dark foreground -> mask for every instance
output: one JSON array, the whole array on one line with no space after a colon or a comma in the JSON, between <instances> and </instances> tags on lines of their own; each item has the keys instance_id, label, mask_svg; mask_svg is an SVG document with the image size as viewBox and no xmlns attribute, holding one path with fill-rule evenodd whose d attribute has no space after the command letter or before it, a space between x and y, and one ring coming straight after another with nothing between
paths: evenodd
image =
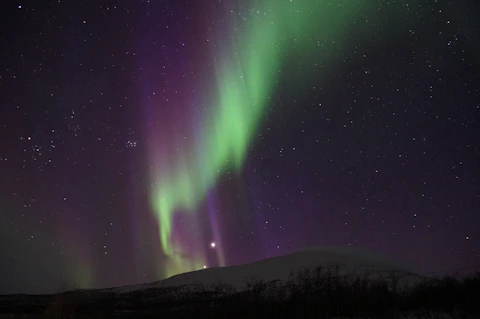
<instances>
[{"instance_id":1,"label":"dark foreground","mask_svg":"<svg viewBox=\"0 0 480 319\"><path fill-rule=\"evenodd\" d=\"M53 295L16 295L0 296L0 318L174 318L345 318L395 318L438 319L442 318L463 319L480 319L480 273L474 276L459 278L448 277L437 279L420 278L406 288L402 285L402 276L394 275L374 280L356 275L342 277L335 275L334 271L318 268L314 270L305 270L291 276L289 281L281 284L277 281L267 283L251 280L246 282L245 287L240 293L229 286L221 283L207 287L201 286L188 286L165 288L152 288L139 291L123 292L111 290L70 291Z\"/></svg>"}]
</instances>

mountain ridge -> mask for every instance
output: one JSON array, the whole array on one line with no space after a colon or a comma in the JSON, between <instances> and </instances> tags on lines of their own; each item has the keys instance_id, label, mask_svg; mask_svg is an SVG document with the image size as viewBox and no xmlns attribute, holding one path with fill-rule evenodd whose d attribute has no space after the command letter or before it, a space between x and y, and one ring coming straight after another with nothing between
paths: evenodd
<instances>
[{"instance_id":1,"label":"mountain ridge","mask_svg":"<svg viewBox=\"0 0 480 319\"><path fill-rule=\"evenodd\" d=\"M217 267L197 270L172 276L168 278L148 283L106 289L118 292L125 292L153 288L187 286L213 286L218 283L228 284L238 290L242 289L247 281L255 280L264 282L277 281L286 282L292 274L305 269L314 269L321 266L325 270L337 266L339 276L345 276L354 274L361 275L366 275L377 278L391 274L392 272L406 276L411 276L409 281L422 276L405 265L381 255L356 249L333 247L310 248L285 255L268 258L250 263L223 267Z\"/></svg>"}]
</instances>

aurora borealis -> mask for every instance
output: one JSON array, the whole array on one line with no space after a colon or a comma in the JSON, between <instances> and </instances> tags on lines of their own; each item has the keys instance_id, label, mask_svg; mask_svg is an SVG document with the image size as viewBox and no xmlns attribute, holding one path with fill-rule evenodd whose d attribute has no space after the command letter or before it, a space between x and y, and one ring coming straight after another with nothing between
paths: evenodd
<instances>
[{"instance_id":1,"label":"aurora borealis","mask_svg":"<svg viewBox=\"0 0 480 319\"><path fill-rule=\"evenodd\" d=\"M237 172L241 170L246 154L267 107L277 77L276 73L285 61L285 49L298 40L299 44L291 54L300 57L296 51L307 52L309 43L305 44L302 38L316 37L327 40L329 35L321 31L336 29L334 38L341 38L348 24L332 12L332 5L325 1L319 1L313 4L307 1L284 2L272 1L251 2L244 14L249 16L242 24L232 18L230 29L224 34L215 29L219 44L226 42L216 53L213 47L213 54L220 57L213 67L215 71L214 88L207 88L214 92L212 100L206 100L205 114L200 114L205 118L195 136L187 138L198 140L190 145L181 142L177 144L178 153L174 151L169 161L162 161L170 152L165 151L152 157L151 166L158 169L153 169L152 205L159 224L162 247L166 255L176 261L176 254L184 254L183 247L174 245L172 241L172 225L175 213L179 211L194 213L199 204L222 174L231 168ZM195 238L196 246L186 254L194 257L189 260L180 259L174 263L173 269L168 269L166 275L198 269L207 262L201 253L204 249L203 239ZM348 1L337 3L342 18L348 20L350 11L367 9L357 7L359 3ZM159 144L154 135L151 139L151 146L154 151ZM319 31L317 20L321 21L321 27ZM218 264L224 266L223 262L218 259ZM221 238L215 238L215 242L220 242ZM201 255L197 261L195 254ZM328 52L321 52L328 56Z\"/></svg>"},{"instance_id":2,"label":"aurora borealis","mask_svg":"<svg viewBox=\"0 0 480 319\"><path fill-rule=\"evenodd\" d=\"M480 247L474 231L480 226L478 177L479 79L478 40L475 36L474 18L468 7L445 2L335 1L320 0L122 1L3 4L3 35L0 83L3 105L0 111L0 259L0 292L49 292L68 287L107 287L153 281L191 270L250 262L315 246L331 245L352 246L391 256L429 272L469 269L480 264Z\"/></svg>"}]
</instances>

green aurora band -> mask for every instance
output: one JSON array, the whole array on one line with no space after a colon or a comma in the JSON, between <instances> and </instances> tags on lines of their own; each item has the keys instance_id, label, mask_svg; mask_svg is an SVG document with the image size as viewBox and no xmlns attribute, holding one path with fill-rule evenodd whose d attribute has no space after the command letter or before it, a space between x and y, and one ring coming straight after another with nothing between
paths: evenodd
<instances>
[{"instance_id":1,"label":"green aurora band","mask_svg":"<svg viewBox=\"0 0 480 319\"><path fill-rule=\"evenodd\" d=\"M346 42L349 30L355 26L353 19L359 12L365 14L368 9L366 1L354 0L337 0L332 2L323 0L264 0L250 3L250 9L244 13L245 19L234 13L226 18L232 24L228 40L229 44L220 52L214 52L223 58L215 63L216 86L213 90L217 93L215 99L208 106L198 139L202 142L195 145L193 150L182 150L175 162L154 172L154 181L150 196L151 204L158 222L161 245L169 260L163 267L163 276L169 276L183 272L202 268L206 261L204 244L195 250L194 256L190 253L185 261L185 250L172 240L173 215L180 211L194 214L196 209L205 199L208 191L213 187L220 176L228 170L241 171L248 149L251 145L269 105L281 67L292 69L313 69L313 67L300 67L317 63L332 63ZM304 80L308 74L300 74Z\"/></svg>"}]
</instances>

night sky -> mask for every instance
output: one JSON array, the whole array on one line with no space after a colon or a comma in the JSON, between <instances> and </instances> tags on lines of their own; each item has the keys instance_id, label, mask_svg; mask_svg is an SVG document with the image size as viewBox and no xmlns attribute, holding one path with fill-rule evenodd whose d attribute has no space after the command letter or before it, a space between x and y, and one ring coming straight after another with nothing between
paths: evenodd
<instances>
[{"instance_id":1,"label":"night sky","mask_svg":"<svg viewBox=\"0 0 480 319\"><path fill-rule=\"evenodd\" d=\"M480 264L480 35L477 12L467 1L299 0L169 0L13 1L2 1L0 13L0 293L47 293L69 288L109 287L153 281L186 271L251 262L318 246L348 246L387 255L428 274L477 270Z\"/></svg>"}]
</instances>

